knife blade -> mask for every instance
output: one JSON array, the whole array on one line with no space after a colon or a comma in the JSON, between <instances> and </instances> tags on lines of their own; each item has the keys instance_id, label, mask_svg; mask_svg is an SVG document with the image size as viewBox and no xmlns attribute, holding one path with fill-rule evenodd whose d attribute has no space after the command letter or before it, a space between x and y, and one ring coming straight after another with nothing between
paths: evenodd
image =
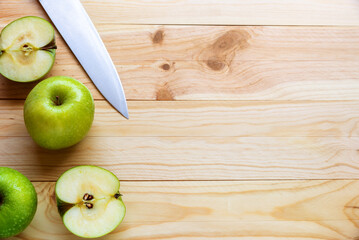
<instances>
[{"instance_id":1,"label":"knife blade","mask_svg":"<svg viewBox=\"0 0 359 240\"><path fill-rule=\"evenodd\" d=\"M38 0L41 4L67 44L97 88L113 107L119 111L124 117L129 118L126 100L123 88L119 76L111 58L101 38L86 11L79 0Z\"/></svg>"}]
</instances>

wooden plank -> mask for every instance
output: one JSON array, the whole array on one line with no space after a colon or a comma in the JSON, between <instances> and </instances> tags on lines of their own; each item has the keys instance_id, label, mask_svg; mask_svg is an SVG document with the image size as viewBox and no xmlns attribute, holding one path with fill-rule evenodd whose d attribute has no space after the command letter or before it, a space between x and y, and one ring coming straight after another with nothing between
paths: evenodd
<instances>
[{"instance_id":1,"label":"wooden plank","mask_svg":"<svg viewBox=\"0 0 359 240\"><path fill-rule=\"evenodd\" d=\"M267 61L232 62L232 67L219 71L214 71L198 62L182 61L173 62L164 60L136 62L123 62L118 68L125 91L128 100L164 100L168 101L177 100L297 100L359 100L359 61L329 61L325 62L319 61L308 62L304 61L275 62ZM104 99L79 65L75 62L63 65L57 60L56 65L48 76L64 75L73 77L84 83L91 91L95 99ZM0 99L25 99L27 95L37 83L17 83L7 80L0 76Z\"/></svg>"},{"instance_id":2,"label":"wooden plank","mask_svg":"<svg viewBox=\"0 0 359 240\"><path fill-rule=\"evenodd\" d=\"M330 137L174 137L88 137L75 147L55 152L42 149L33 142L30 137L0 137L0 165L11 167L20 171L34 181L54 181L65 171L70 167L89 164L102 166L108 168L119 176L123 180L225 180L274 179L358 179L359 173L359 164L358 157L359 137L344 138Z\"/></svg>"},{"instance_id":3,"label":"wooden plank","mask_svg":"<svg viewBox=\"0 0 359 240\"><path fill-rule=\"evenodd\" d=\"M359 61L359 27L312 27L290 26L197 26L157 25L124 25L100 24L97 28L115 63L119 65L123 62L163 60L174 61L207 61L211 58L216 57L229 63L233 61L275 60L312 61L337 61L341 60L354 61ZM70 57L66 54L71 54L59 34L57 32L59 57L63 63Z\"/></svg>"},{"instance_id":4,"label":"wooden plank","mask_svg":"<svg viewBox=\"0 0 359 240\"><path fill-rule=\"evenodd\" d=\"M101 239L215 239L265 239L326 240L330 239L337 240L356 239L359 227L358 204L359 180L349 181L337 180L335 181L273 181L229 182L122 182L121 191L124 195L123 199L127 207L127 215L123 223L113 233ZM78 239L65 229L57 212L54 194L54 183L35 183L39 198L39 205L35 218L29 227L15 239L30 239L47 240Z\"/></svg>"},{"instance_id":5,"label":"wooden plank","mask_svg":"<svg viewBox=\"0 0 359 240\"><path fill-rule=\"evenodd\" d=\"M105 101L95 101L96 110L94 122L88 136L191 136L211 136L215 137L228 136L250 136L254 137L263 136L279 137L318 136L354 137L359 136L359 105L357 101L235 101L133 101L128 103L130 116L130 120L126 120ZM0 119L1 127L0 136L28 136L23 121L23 100L0 100Z\"/></svg>"},{"instance_id":6,"label":"wooden plank","mask_svg":"<svg viewBox=\"0 0 359 240\"><path fill-rule=\"evenodd\" d=\"M136 0L132 1L122 0L94 0L90 1L82 1L91 18L98 24L103 23L134 24L200 24L223 25L359 25L359 3L354 0L273 0L269 3L261 0L217 0L207 1L205 4L196 0L162 0L149 2L145 0ZM45 15L39 3L35 0L8 0L0 2L0 16L3 16L1 22L26 15Z\"/></svg>"},{"instance_id":7,"label":"wooden plank","mask_svg":"<svg viewBox=\"0 0 359 240\"><path fill-rule=\"evenodd\" d=\"M161 26L138 26L100 25L99 29L116 65L121 77L128 100L359 100L359 47L359 28L351 27L342 28L332 27L251 27ZM104 99L96 89L61 38L57 37L59 47L55 66L49 76L64 75L72 76L83 82L92 92L96 99ZM36 83L25 84L15 83L0 77L0 98L24 99ZM161 43L155 42L161 39Z\"/></svg>"}]
</instances>

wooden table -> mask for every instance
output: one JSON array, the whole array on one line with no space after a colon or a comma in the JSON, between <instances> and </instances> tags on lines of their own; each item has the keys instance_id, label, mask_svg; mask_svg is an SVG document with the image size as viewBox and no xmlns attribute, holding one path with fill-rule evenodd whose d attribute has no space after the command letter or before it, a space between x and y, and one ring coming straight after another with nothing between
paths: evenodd
<instances>
[{"instance_id":1,"label":"wooden table","mask_svg":"<svg viewBox=\"0 0 359 240\"><path fill-rule=\"evenodd\" d=\"M82 81L91 91L96 101L96 111L94 123L88 137L75 147L57 152L44 150L34 144L25 129L22 112L24 99L36 83L20 84L0 78L0 164L19 170L33 181L39 196L38 210L31 225L15 239L58 240L77 239L65 229L57 212L54 196L54 183L61 173L73 166L87 164L99 165L113 171L122 182L121 188L127 208L127 215L122 225L104 239L303 239L359 239L359 1L355 0L156 0L83 0L84 5L101 35L119 71L128 101L130 120L125 120L103 99L72 54L60 35L56 36L58 47L56 63L49 76L68 75ZM19 17L30 15L47 17L37 0L0 0L0 27Z\"/></svg>"}]
</instances>

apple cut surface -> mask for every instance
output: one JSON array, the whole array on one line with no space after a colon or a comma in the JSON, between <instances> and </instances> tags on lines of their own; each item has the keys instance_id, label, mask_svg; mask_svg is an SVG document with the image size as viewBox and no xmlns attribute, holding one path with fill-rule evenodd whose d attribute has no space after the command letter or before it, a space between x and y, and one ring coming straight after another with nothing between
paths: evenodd
<instances>
[{"instance_id":1,"label":"apple cut surface","mask_svg":"<svg viewBox=\"0 0 359 240\"><path fill-rule=\"evenodd\" d=\"M116 176L110 172L102 168L94 166L79 166L66 171L58 180L56 184L56 194L59 211L68 230L81 237L94 238L102 236L114 230L122 221L125 215L126 210L119 193L120 183Z\"/></svg>"},{"instance_id":2,"label":"apple cut surface","mask_svg":"<svg viewBox=\"0 0 359 240\"><path fill-rule=\"evenodd\" d=\"M77 206L73 207L67 211L63 217L63 221L68 230L77 235L82 237L93 238L100 237L114 230L121 222L124 216L125 210L124 204L120 201L116 199L104 199L97 201L92 209L88 209L83 206Z\"/></svg>"},{"instance_id":3,"label":"apple cut surface","mask_svg":"<svg viewBox=\"0 0 359 240\"><path fill-rule=\"evenodd\" d=\"M31 81L36 80L44 76L51 68L53 64L54 53L47 51L37 51L27 56L23 56L22 52L15 52L11 53L5 52L1 58L0 56L0 64L1 74L7 78L15 81L22 82L27 82Z\"/></svg>"},{"instance_id":4,"label":"apple cut surface","mask_svg":"<svg viewBox=\"0 0 359 240\"><path fill-rule=\"evenodd\" d=\"M8 79L20 82L27 82L37 80L41 78L49 72L54 63L56 46L55 43L55 33L54 29L50 23L44 19L37 17L30 16L18 19L7 25L2 31L0 37L0 73Z\"/></svg>"},{"instance_id":5,"label":"apple cut surface","mask_svg":"<svg viewBox=\"0 0 359 240\"><path fill-rule=\"evenodd\" d=\"M120 187L120 183L116 176L111 172L101 168L94 166L79 166L68 170L58 180L56 185L56 189L57 197L63 201L71 204L75 204L82 200L85 193L91 194L95 196L104 197L111 196L117 193Z\"/></svg>"}]
</instances>

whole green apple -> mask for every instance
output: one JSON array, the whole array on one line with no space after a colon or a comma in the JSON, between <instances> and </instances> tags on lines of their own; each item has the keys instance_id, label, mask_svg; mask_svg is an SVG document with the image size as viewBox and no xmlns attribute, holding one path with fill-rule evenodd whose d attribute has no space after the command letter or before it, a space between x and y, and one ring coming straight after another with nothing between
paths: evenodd
<instances>
[{"instance_id":1,"label":"whole green apple","mask_svg":"<svg viewBox=\"0 0 359 240\"><path fill-rule=\"evenodd\" d=\"M81 83L73 78L62 76L56 76L44 80L35 86L26 99L24 109L24 118L26 127L30 135L37 144L46 149L60 149L72 146L82 140L86 135L91 127L94 117L94 100L89 90Z\"/></svg>"},{"instance_id":2,"label":"whole green apple","mask_svg":"<svg viewBox=\"0 0 359 240\"><path fill-rule=\"evenodd\" d=\"M18 234L24 230L31 222L35 214L37 207L37 195L33 185L26 177L19 172L13 169L4 167L0 167L0 238L7 238Z\"/></svg>"},{"instance_id":3,"label":"whole green apple","mask_svg":"<svg viewBox=\"0 0 359 240\"><path fill-rule=\"evenodd\" d=\"M0 73L8 79L19 82L28 82L38 80L47 74L53 66L55 59L56 44L55 43L55 31L52 25L47 21L39 17L31 16L26 16L18 19L8 24L2 31L0 35Z\"/></svg>"}]
</instances>

